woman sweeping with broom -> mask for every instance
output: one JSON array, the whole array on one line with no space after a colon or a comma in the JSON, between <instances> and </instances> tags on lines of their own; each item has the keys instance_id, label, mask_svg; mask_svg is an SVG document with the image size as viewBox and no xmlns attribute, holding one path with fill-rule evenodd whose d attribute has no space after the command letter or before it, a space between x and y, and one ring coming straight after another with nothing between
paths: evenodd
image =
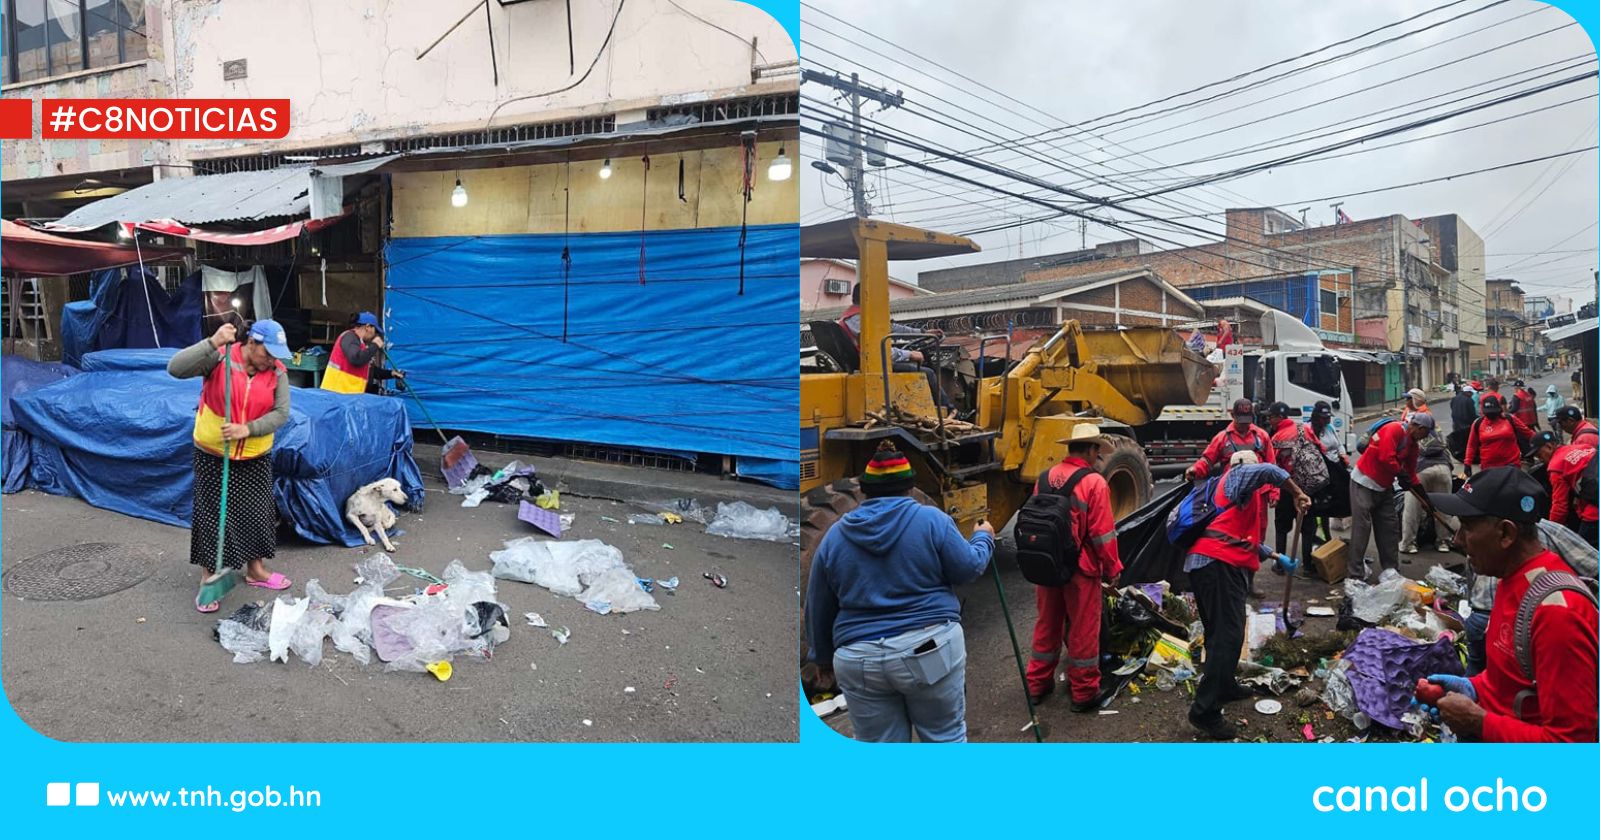
<instances>
[{"instance_id":1,"label":"woman sweeping with broom","mask_svg":"<svg viewBox=\"0 0 1600 840\"><path fill-rule=\"evenodd\" d=\"M247 584L271 590L286 590L293 582L281 573L267 571L265 561L275 555L277 525L270 454L275 431L288 419L290 394L284 366L277 360L291 358L283 329L275 320L260 320L251 325L246 342L238 343L234 324L223 324L214 335L173 355L167 372L177 378L205 377L194 427L194 500L191 531L191 563L202 567L201 586L194 605L202 613L217 612L222 599L237 580L232 570L242 569Z\"/></svg>"}]
</instances>

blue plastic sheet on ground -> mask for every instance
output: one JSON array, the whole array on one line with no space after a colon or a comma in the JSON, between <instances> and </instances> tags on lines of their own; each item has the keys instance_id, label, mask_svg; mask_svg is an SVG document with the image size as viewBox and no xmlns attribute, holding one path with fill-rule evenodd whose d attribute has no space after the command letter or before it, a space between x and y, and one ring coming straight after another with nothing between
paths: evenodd
<instances>
[{"instance_id":1,"label":"blue plastic sheet on ground","mask_svg":"<svg viewBox=\"0 0 1600 840\"><path fill-rule=\"evenodd\" d=\"M61 320L61 338L63 362L79 366L84 355L97 350L123 348L186 347L201 338L202 300L198 272L185 279L176 293L170 295L151 272L144 272L142 284L137 266L96 272L91 275L90 300L65 304Z\"/></svg>"},{"instance_id":2,"label":"blue plastic sheet on ground","mask_svg":"<svg viewBox=\"0 0 1600 840\"><path fill-rule=\"evenodd\" d=\"M49 493L81 498L98 507L181 527L189 526L192 507L192 429L201 380L176 380L161 372L102 371L85 373L20 395L11 402L19 428L31 434L28 486ZM412 456L412 441L403 406L393 399L296 388L291 395L291 419L277 432L273 450L274 494L280 514L302 538L315 542L356 546L363 540L343 516L344 501L361 485L392 476L419 507L422 499L422 476Z\"/></svg>"},{"instance_id":3,"label":"blue plastic sheet on ground","mask_svg":"<svg viewBox=\"0 0 1600 840\"><path fill-rule=\"evenodd\" d=\"M141 349L112 349L95 351L83 354L78 365L85 371L165 371L171 358L178 352L179 348L169 347Z\"/></svg>"},{"instance_id":4,"label":"blue plastic sheet on ground","mask_svg":"<svg viewBox=\"0 0 1600 840\"><path fill-rule=\"evenodd\" d=\"M30 463L30 436L16 427L11 406L11 397L56 382L79 373L77 369L70 366L51 362L39 362L12 355L5 355L0 370L0 412L3 416L3 430L3 465L3 493L13 493L24 489L26 478Z\"/></svg>"},{"instance_id":5,"label":"blue plastic sheet on ground","mask_svg":"<svg viewBox=\"0 0 1600 840\"><path fill-rule=\"evenodd\" d=\"M799 235L792 225L750 227L745 257L745 292L739 295L739 229L649 231L644 237L644 280L641 284L639 232L396 239L387 244L386 327L393 365L404 370L421 403L408 398L414 424L510 436L730 455L797 462L798 379L793 372L799 338L792 312ZM570 244L571 276L564 282L562 252Z\"/></svg>"}]
</instances>

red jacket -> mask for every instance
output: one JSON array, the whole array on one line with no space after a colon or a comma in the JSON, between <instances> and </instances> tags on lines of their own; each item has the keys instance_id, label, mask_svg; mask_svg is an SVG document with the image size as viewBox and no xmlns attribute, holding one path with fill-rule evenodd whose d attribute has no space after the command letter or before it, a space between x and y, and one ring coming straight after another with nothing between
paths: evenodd
<instances>
[{"instance_id":1,"label":"red jacket","mask_svg":"<svg viewBox=\"0 0 1600 840\"><path fill-rule=\"evenodd\" d=\"M1479 466L1483 469L1521 464L1522 442L1528 440L1534 432L1514 416L1504 415L1498 419L1485 416L1474 422L1469 435L1464 464Z\"/></svg>"},{"instance_id":2,"label":"red jacket","mask_svg":"<svg viewBox=\"0 0 1600 840\"><path fill-rule=\"evenodd\" d=\"M1520 388L1513 391L1513 396L1517 401L1517 407L1511 412L1514 416L1530 428L1537 426L1538 410L1537 399L1531 391L1525 388Z\"/></svg>"},{"instance_id":3,"label":"red jacket","mask_svg":"<svg viewBox=\"0 0 1600 840\"><path fill-rule=\"evenodd\" d=\"M1600 521L1600 508L1576 498L1573 492L1578 476L1595 456L1596 450L1593 446L1568 444L1557 448L1548 465L1552 503L1549 520L1569 527L1569 517L1586 522Z\"/></svg>"},{"instance_id":4,"label":"red jacket","mask_svg":"<svg viewBox=\"0 0 1600 840\"><path fill-rule=\"evenodd\" d=\"M1570 442L1575 444L1580 443L1593 447L1600 447L1600 429L1593 423L1584 419L1573 432Z\"/></svg>"},{"instance_id":5,"label":"red jacket","mask_svg":"<svg viewBox=\"0 0 1600 840\"><path fill-rule=\"evenodd\" d=\"M1594 605L1577 592L1557 592L1534 611L1532 634L1534 680L1541 688L1536 698L1524 701L1520 720L1514 713L1517 695L1535 687L1523 677L1515 651L1515 620L1520 602L1532 580L1545 570L1572 572L1571 568L1554 553L1546 550L1500 581L1492 608L1486 641L1486 670L1470 679L1486 715L1483 725L1484 742L1597 742L1597 614Z\"/></svg>"},{"instance_id":6,"label":"red jacket","mask_svg":"<svg viewBox=\"0 0 1600 840\"><path fill-rule=\"evenodd\" d=\"M1090 474L1080 480L1073 490L1075 536L1081 549L1080 572L1098 578L1115 580L1122 570L1116 535L1115 520L1112 511L1108 482L1083 459L1069 456L1049 470L1045 481L1053 488L1060 489L1071 475L1079 470L1091 470Z\"/></svg>"},{"instance_id":7,"label":"red jacket","mask_svg":"<svg viewBox=\"0 0 1600 840\"><path fill-rule=\"evenodd\" d=\"M1246 503L1235 505L1226 497L1224 481L1218 481L1214 503L1219 507L1230 506L1215 517L1189 551L1193 554L1199 554L1253 572L1260 568L1260 544L1266 521L1266 515L1270 502L1265 498L1267 489L1277 490L1270 485L1248 495Z\"/></svg>"},{"instance_id":8,"label":"red jacket","mask_svg":"<svg viewBox=\"0 0 1600 840\"><path fill-rule=\"evenodd\" d=\"M1255 450L1260 463L1276 463L1275 453L1269 435L1258 426L1251 424L1244 435L1237 434L1231 422L1225 429L1215 435L1201 456L1193 466L1197 476L1203 478L1226 469L1229 460L1234 452L1245 449Z\"/></svg>"},{"instance_id":9,"label":"red jacket","mask_svg":"<svg viewBox=\"0 0 1600 840\"><path fill-rule=\"evenodd\" d=\"M1410 436L1410 425L1397 421L1384 424L1372 435L1367 447L1358 460L1355 468L1381 487L1389 488L1398 476L1405 475L1414 485L1417 481L1416 467L1419 451L1417 444Z\"/></svg>"},{"instance_id":10,"label":"red jacket","mask_svg":"<svg viewBox=\"0 0 1600 840\"><path fill-rule=\"evenodd\" d=\"M1274 463L1285 470L1290 471L1292 467L1293 457L1293 445L1300 432L1300 425L1291 419L1285 418L1273 427L1271 434L1271 443L1275 458Z\"/></svg>"}]
</instances>

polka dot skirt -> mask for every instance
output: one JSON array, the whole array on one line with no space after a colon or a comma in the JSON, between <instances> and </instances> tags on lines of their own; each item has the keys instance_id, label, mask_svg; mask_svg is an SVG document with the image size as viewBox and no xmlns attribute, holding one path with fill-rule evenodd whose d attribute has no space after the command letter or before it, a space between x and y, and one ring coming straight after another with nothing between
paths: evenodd
<instances>
[{"instance_id":1,"label":"polka dot skirt","mask_svg":"<svg viewBox=\"0 0 1600 840\"><path fill-rule=\"evenodd\" d=\"M272 492L273 482L270 455L252 459L234 461L229 465L227 523L225 530L224 566L241 570L249 560L273 558L276 547L277 513ZM194 501L191 532L191 563L214 572L217 544L217 529L221 500L223 458L196 448L194 458Z\"/></svg>"}]
</instances>

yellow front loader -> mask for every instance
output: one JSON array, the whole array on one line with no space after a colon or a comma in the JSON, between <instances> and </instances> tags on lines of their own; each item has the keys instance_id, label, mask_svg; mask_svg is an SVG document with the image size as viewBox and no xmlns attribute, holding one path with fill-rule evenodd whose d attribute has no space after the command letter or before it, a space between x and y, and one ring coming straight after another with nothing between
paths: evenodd
<instances>
[{"instance_id":1,"label":"yellow front loader","mask_svg":"<svg viewBox=\"0 0 1600 840\"><path fill-rule=\"evenodd\" d=\"M812 337L837 371L801 374L802 582L809 574L810 559L825 530L861 501L855 478L884 439L892 441L916 469L918 498L949 513L965 534L984 518L1003 528L1026 500L1037 477L1065 456L1063 440L1077 423L1098 423L1115 441L1098 466L1110 485L1115 513L1119 519L1148 501L1153 483L1145 454L1128 430L1157 417L1166 406L1205 403L1218 371L1186 346L1171 329L1141 328L1088 333L1070 320L1002 374L978 378L969 386L968 422L957 420L939 407L922 372L894 372L887 347L900 341L927 348L938 344L937 335L890 335L887 262L974 253L979 247L968 239L869 219L848 219L803 229L801 256L856 260L861 292L861 334L856 342L835 322L812 322ZM984 347L1007 347L1006 336L985 337Z\"/></svg>"}]
</instances>

